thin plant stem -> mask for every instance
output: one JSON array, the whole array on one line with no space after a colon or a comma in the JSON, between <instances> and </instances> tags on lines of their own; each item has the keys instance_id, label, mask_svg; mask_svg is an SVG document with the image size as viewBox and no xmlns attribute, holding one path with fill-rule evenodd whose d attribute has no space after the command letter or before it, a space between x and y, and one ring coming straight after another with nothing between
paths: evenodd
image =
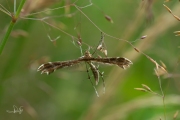
<instances>
[{"instance_id":1,"label":"thin plant stem","mask_svg":"<svg viewBox=\"0 0 180 120\"><path fill-rule=\"evenodd\" d=\"M9 16L11 16L11 13L10 13L5 10L1 8L0 7L0 11L1 11L8 15Z\"/></svg>"},{"instance_id":2,"label":"thin plant stem","mask_svg":"<svg viewBox=\"0 0 180 120\"><path fill-rule=\"evenodd\" d=\"M164 112L164 116L165 120L166 120L166 107L165 100L165 96L163 96L163 100Z\"/></svg>"},{"instance_id":3,"label":"thin plant stem","mask_svg":"<svg viewBox=\"0 0 180 120\"><path fill-rule=\"evenodd\" d=\"M165 120L166 120L166 111L165 100L165 96L163 91L162 88L161 80L159 76L157 76L158 78L160 88L162 95L163 102L164 110L164 116Z\"/></svg>"},{"instance_id":4,"label":"thin plant stem","mask_svg":"<svg viewBox=\"0 0 180 120\"><path fill-rule=\"evenodd\" d=\"M32 13L26 15L24 16L29 16L38 14L43 13L54 10L56 10L67 7L68 6L69 6L71 5L67 5L65 6L64 6L56 8L46 10L38 12Z\"/></svg>"},{"instance_id":5,"label":"thin plant stem","mask_svg":"<svg viewBox=\"0 0 180 120\"><path fill-rule=\"evenodd\" d=\"M15 15L11 15L12 19L12 20L9 25L8 29L4 37L0 42L0 56L2 52L7 41L14 26L20 14L22 8L26 0L22 0L17 10Z\"/></svg>"},{"instance_id":6,"label":"thin plant stem","mask_svg":"<svg viewBox=\"0 0 180 120\"><path fill-rule=\"evenodd\" d=\"M4 6L0 4L1 7L0 10L1 11L10 16L11 16L11 14Z\"/></svg>"},{"instance_id":7,"label":"thin plant stem","mask_svg":"<svg viewBox=\"0 0 180 120\"><path fill-rule=\"evenodd\" d=\"M16 0L14 0L14 14L16 14Z\"/></svg>"},{"instance_id":8,"label":"thin plant stem","mask_svg":"<svg viewBox=\"0 0 180 120\"><path fill-rule=\"evenodd\" d=\"M75 8L83 14L95 27L100 31L104 33L92 20L83 12L81 10L78 6L74 4Z\"/></svg>"},{"instance_id":9,"label":"thin plant stem","mask_svg":"<svg viewBox=\"0 0 180 120\"><path fill-rule=\"evenodd\" d=\"M162 88L160 77L158 75L158 79L161 92L163 97L164 97L164 94Z\"/></svg>"}]
</instances>

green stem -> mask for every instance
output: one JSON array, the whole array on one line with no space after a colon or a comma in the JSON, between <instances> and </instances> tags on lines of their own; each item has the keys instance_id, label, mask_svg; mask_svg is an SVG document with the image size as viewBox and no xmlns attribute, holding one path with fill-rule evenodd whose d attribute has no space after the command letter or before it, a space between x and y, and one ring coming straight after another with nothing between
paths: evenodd
<instances>
[{"instance_id":1,"label":"green stem","mask_svg":"<svg viewBox=\"0 0 180 120\"><path fill-rule=\"evenodd\" d=\"M0 56L2 52L7 41L14 26L16 21L17 21L18 18L20 14L22 8L26 0L22 0L19 6L15 16L12 16L12 20L9 25L8 29L4 37L0 42Z\"/></svg>"},{"instance_id":2,"label":"green stem","mask_svg":"<svg viewBox=\"0 0 180 120\"><path fill-rule=\"evenodd\" d=\"M21 10L23 6L26 1L27 0L22 0L16 12L16 13L15 17L18 18L20 13L21 13Z\"/></svg>"},{"instance_id":3,"label":"green stem","mask_svg":"<svg viewBox=\"0 0 180 120\"><path fill-rule=\"evenodd\" d=\"M0 54L1 54L4 47L8 39L8 37L9 37L12 30L14 26L14 23L11 21L9 25L8 29L3 39L0 43Z\"/></svg>"}]
</instances>

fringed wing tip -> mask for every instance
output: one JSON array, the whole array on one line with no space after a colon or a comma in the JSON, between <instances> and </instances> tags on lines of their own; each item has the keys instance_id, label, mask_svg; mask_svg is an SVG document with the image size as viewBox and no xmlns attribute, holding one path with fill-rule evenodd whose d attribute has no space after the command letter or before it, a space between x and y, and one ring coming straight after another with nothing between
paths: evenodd
<instances>
[{"instance_id":1,"label":"fringed wing tip","mask_svg":"<svg viewBox=\"0 0 180 120\"><path fill-rule=\"evenodd\" d=\"M134 64L129 60L130 59L124 58L127 62L129 64Z\"/></svg>"},{"instance_id":2,"label":"fringed wing tip","mask_svg":"<svg viewBox=\"0 0 180 120\"><path fill-rule=\"evenodd\" d=\"M41 75L42 74L44 73L48 75L56 70L53 69L49 69L45 67L45 64L43 64L39 66L37 70L37 71L41 71Z\"/></svg>"},{"instance_id":3,"label":"fringed wing tip","mask_svg":"<svg viewBox=\"0 0 180 120\"><path fill-rule=\"evenodd\" d=\"M128 66L129 68L131 64L134 64L128 59L123 57L124 60L123 63L118 65L120 67L124 69L128 68Z\"/></svg>"},{"instance_id":4,"label":"fringed wing tip","mask_svg":"<svg viewBox=\"0 0 180 120\"><path fill-rule=\"evenodd\" d=\"M44 64L43 64L39 66L37 70L37 71L41 71L44 67Z\"/></svg>"},{"instance_id":5,"label":"fringed wing tip","mask_svg":"<svg viewBox=\"0 0 180 120\"><path fill-rule=\"evenodd\" d=\"M54 69L47 69L45 68L41 70L41 74L42 74L44 73L48 75L55 71Z\"/></svg>"}]
</instances>

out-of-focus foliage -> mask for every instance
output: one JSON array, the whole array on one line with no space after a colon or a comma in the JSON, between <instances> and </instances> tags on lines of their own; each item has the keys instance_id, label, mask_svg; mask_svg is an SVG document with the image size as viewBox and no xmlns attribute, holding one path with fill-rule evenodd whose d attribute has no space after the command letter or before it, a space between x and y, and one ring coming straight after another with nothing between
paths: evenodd
<instances>
[{"instance_id":1,"label":"out-of-focus foliage","mask_svg":"<svg viewBox=\"0 0 180 120\"><path fill-rule=\"evenodd\" d=\"M75 3L82 7L88 5L86 8L81 9L101 30L110 35L119 38L125 39L132 42L134 46L158 62L162 61L167 66L168 75L161 76L162 88L165 95L165 106L164 108L162 96L136 90L133 88L142 88L141 83L148 86L155 92L161 95L160 85L157 77L154 72L155 65L148 59L144 55L137 52L126 42L114 39L105 35L104 41L108 52L107 57L126 57L134 63L128 69L124 70L116 66L99 65L99 69L103 74L105 81L106 89L106 93L103 95L103 83L100 78L100 82L96 87L101 97L97 97L93 88L87 74L85 64L81 64L70 68L60 69L49 75L41 74L36 69L42 64L51 61L62 61L76 59L82 56L81 51L77 43L73 43L73 39L69 36L61 31L62 30L74 36L80 35L82 40L82 49L83 53L87 50L89 46L96 47L101 39L101 31L96 28L92 23L73 6L66 7L61 9L54 10L30 16L34 18L48 18L47 22L61 29L59 30L38 20L32 20L20 18L17 23L6 45L0 58L0 120L59 120L132 120L157 120L161 118L165 120L164 115L164 111L167 120L172 119L176 111L180 109L180 98L179 51L180 37L175 36L172 32L180 30L180 24L163 6L164 1L150 0L137 1L127 0L112 0L114 1L104 0L92 1L92 5L87 1L80 1ZM74 2L69 0L64 1L56 0L51 1L39 0L27 0L22 15L27 15L31 13L52 9L67 5ZM11 18L0 11L0 40L1 40L11 19ZM175 15L180 16L180 10L179 1L172 1L164 3L172 10ZM3 0L0 4L4 6L11 12L13 11L13 1ZM22 106L23 111L21 114L17 113L8 113L6 110L13 111L13 105L18 107ZM148 36L144 39L138 39L145 35ZM90 72L91 80L94 81L92 73ZM101 52L97 53L105 57ZM180 118L177 114L177 120Z\"/></svg>"}]
</instances>

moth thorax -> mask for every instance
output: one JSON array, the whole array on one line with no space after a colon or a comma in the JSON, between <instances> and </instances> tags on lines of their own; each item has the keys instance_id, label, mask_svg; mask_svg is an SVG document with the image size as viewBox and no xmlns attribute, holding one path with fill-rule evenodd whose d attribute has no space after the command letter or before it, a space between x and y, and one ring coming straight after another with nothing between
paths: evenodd
<instances>
[{"instance_id":1,"label":"moth thorax","mask_svg":"<svg viewBox=\"0 0 180 120\"><path fill-rule=\"evenodd\" d=\"M84 57L87 58L91 58L92 57L89 51L86 51Z\"/></svg>"}]
</instances>

